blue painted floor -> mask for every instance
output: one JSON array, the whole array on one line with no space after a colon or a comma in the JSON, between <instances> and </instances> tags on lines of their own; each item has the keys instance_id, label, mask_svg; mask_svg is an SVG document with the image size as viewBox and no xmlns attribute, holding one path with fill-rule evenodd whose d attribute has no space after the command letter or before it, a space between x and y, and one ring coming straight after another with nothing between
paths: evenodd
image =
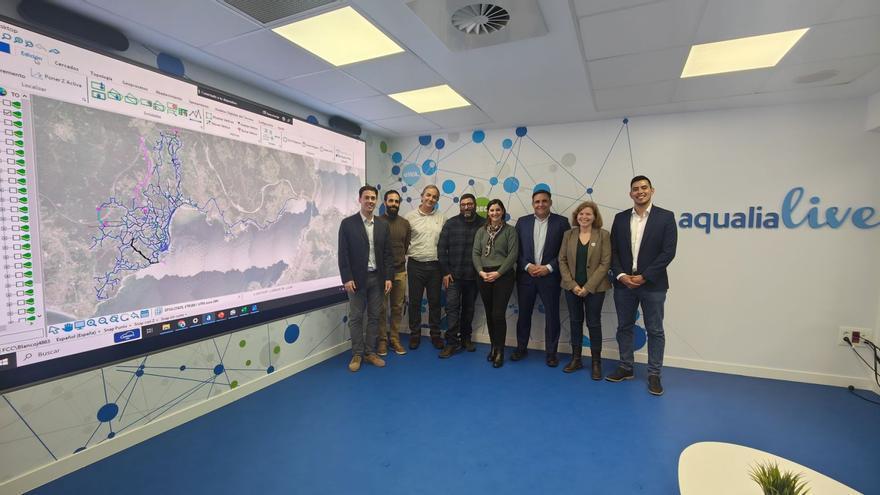
<instances>
[{"instance_id":1,"label":"blue painted floor","mask_svg":"<svg viewBox=\"0 0 880 495\"><path fill-rule=\"evenodd\" d=\"M384 370L365 365L358 374L347 371L348 354L341 355L211 413L37 489L40 494L91 494L95 493L158 494L296 493L311 494L360 493L405 494L495 493L514 494L584 493L617 494L677 494L677 460L682 449L697 441L728 441L775 453L826 474L862 492L877 493L880 477L877 465L880 440L880 407L853 397L846 389L669 368L664 369L665 396L653 397L646 390L644 366L637 366L637 379L623 383L592 382L586 369L571 375L544 366L541 352L532 351L527 359L494 370L486 360L487 346L442 361L426 339L418 350L401 357L391 354ZM605 361L605 373L612 371L613 362Z\"/></svg>"}]
</instances>

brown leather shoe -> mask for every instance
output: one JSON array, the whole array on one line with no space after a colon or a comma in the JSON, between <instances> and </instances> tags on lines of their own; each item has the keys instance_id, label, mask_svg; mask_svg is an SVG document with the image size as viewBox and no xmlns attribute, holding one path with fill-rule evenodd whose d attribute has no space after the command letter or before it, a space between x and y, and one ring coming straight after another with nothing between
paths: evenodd
<instances>
[{"instance_id":1,"label":"brown leather shoe","mask_svg":"<svg viewBox=\"0 0 880 495\"><path fill-rule=\"evenodd\" d=\"M390 344L391 347L397 355L405 355L407 352L402 345L399 340L392 340Z\"/></svg>"},{"instance_id":2,"label":"brown leather shoe","mask_svg":"<svg viewBox=\"0 0 880 495\"><path fill-rule=\"evenodd\" d=\"M593 358L591 368L591 376L592 380L596 380L597 381L602 379L602 371L601 360Z\"/></svg>"},{"instance_id":3,"label":"brown leather shoe","mask_svg":"<svg viewBox=\"0 0 880 495\"><path fill-rule=\"evenodd\" d=\"M432 344L434 348L440 350L444 348L444 343L442 338L438 336L432 336L431 339Z\"/></svg>"},{"instance_id":4,"label":"brown leather shoe","mask_svg":"<svg viewBox=\"0 0 880 495\"><path fill-rule=\"evenodd\" d=\"M386 366L385 361L375 354L368 354L364 357L364 361L372 365L381 368Z\"/></svg>"},{"instance_id":5,"label":"brown leather shoe","mask_svg":"<svg viewBox=\"0 0 880 495\"><path fill-rule=\"evenodd\" d=\"M353 355L349 364L348 367L351 372L357 372L361 368L361 364L363 359L361 355Z\"/></svg>"},{"instance_id":6,"label":"brown leather shoe","mask_svg":"<svg viewBox=\"0 0 880 495\"><path fill-rule=\"evenodd\" d=\"M377 348L377 354L380 356L387 356L388 350L388 345L386 341L382 340L381 339L378 343Z\"/></svg>"},{"instance_id":7,"label":"brown leather shoe","mask_svg":"<svg viewBox=\"0 0 880 495\"><path fill-rule=\"evenodd\" d=\"M583 368L582 359L581 357L573 357L571 360L562 370L566 373L570 373L574 372Z\"/></svg>"},{"instance_id":8,"label":"brown leather shoe","mask_svg":"<svg viewBox=\"0 0 880 495\"><path fill-rule=\"evenodd\" d=\"M409 343L408 345L410 350L414 350L418 348L420 344L420 340L421 336L419 335L410 335L409 339Z\"/></svg>"}]
</instances>

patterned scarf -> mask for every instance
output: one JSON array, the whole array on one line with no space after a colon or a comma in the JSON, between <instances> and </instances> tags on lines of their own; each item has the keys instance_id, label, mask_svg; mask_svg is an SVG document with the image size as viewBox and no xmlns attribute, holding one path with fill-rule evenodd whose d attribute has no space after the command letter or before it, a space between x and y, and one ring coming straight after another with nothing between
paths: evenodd
<instances>
[{"instance_id":1,"label":"patterned scarf","mask_svg":"<svg viewBox=\"0 0 880 495\"><path fill-rule=\"evenodd\" d=\"M488 257L491 253L494 247L495 239L497 235L501 230L506 223L503 222L495 226L492 225L491 222L487 222L486 228L488 235L488 239L483 251L483 256Z\"/></svg>"}]
</instances>

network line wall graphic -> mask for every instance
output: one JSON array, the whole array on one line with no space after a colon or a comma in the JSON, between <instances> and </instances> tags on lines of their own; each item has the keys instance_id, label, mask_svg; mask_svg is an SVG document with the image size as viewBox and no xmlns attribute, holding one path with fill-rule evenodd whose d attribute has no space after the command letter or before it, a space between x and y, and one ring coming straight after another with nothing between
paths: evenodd
<instances>
[{"instance_id":1,"label":"network line wall graphic","mask_svg":"<svg viewBox=\"0 0 880 495\"><path fill-rule=\"evenodd\" d=\"M555 152L547 141L525 126L491 132L480 129L440 136L425 135L409 140L393 142L398 149L393 149L385 142L380 142L380 151L387 156L386 168L375 181L381 197L383 188L401 191L403 210L419 206L421 190L428 184L436 184L442 197L435 208L449 218L458 214L457 204L462 194L469 193L476 195L478 212L484 214L489 199L500 198L508 208L507 220L512 224L518 217L532 212L531 199L533 191L546 190L553 194L553 211L569 217L577 205L586 200L595 201L603 210L607 229L614 214L628 207L628 180L637 173L632 151L629 118L624 118L612 129L607 129L607 138L592 137L594 142L606 139L604 146L590 149L588 157L581 152ZM604 340L613 346L616 317L610 297L606 297L606 306L603 312ZM532 339L543 339L543 306L539 299L534 315ZM519 312L514 293L508 312L509 337L515 334L509 331ZM640 325L635 328L636 349L642 348L646 342L645 329ZM483 324L477 333L487 333L484 314L481 310L474 320ZM567 315L563 314L563 342L567 342ZM421 305L424 326L427 302L424 298ZM540 127L536 133L546 132L547 127ZM445 329L445 313L440 325ZM584 345L589 345L589 339L585 334ZM562 312L566 313L566 305L561 303Z\"/></svg>"},{"instance_id":2,"label":"network line wall graphic","mask_svg":"<svg viewBox=\"0 0 880 495\"><path fill-rule=\"evenodd\" d=\"M0 400L0 450L29 452L31 459L39 459L37 466L80 452L99 443L109 441L135 428L145 425L187 406L209 400L219 394L272 373L349 339L345 305L339 305L211 339L20 391L4 394ZM26 464L16 465L17 459L4 460L0 468L0 482L35 466ZM69 409L61 421L51 413L61 402Z\"/></svg>"}]
</instances>

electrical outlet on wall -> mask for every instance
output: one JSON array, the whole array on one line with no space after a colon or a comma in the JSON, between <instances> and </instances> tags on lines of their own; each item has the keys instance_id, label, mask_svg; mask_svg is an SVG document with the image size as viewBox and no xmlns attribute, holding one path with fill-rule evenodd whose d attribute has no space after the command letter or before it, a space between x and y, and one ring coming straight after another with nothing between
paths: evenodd
<instances>
[{"instance_id":1,"label":"electrical outlet on wall","mask_svg":"<svg viewBox=\"0 0 880 495\"><path fill-rule=\"evenodd\" d=\"M854 346L865 346L864 339L867 339L874 343L873 333L871 329L854 327L839 327L839 332L838 341L839 345L847 346L848 344L844 341L844 337L848 338Z\"/></svg>"}]
</instances>

